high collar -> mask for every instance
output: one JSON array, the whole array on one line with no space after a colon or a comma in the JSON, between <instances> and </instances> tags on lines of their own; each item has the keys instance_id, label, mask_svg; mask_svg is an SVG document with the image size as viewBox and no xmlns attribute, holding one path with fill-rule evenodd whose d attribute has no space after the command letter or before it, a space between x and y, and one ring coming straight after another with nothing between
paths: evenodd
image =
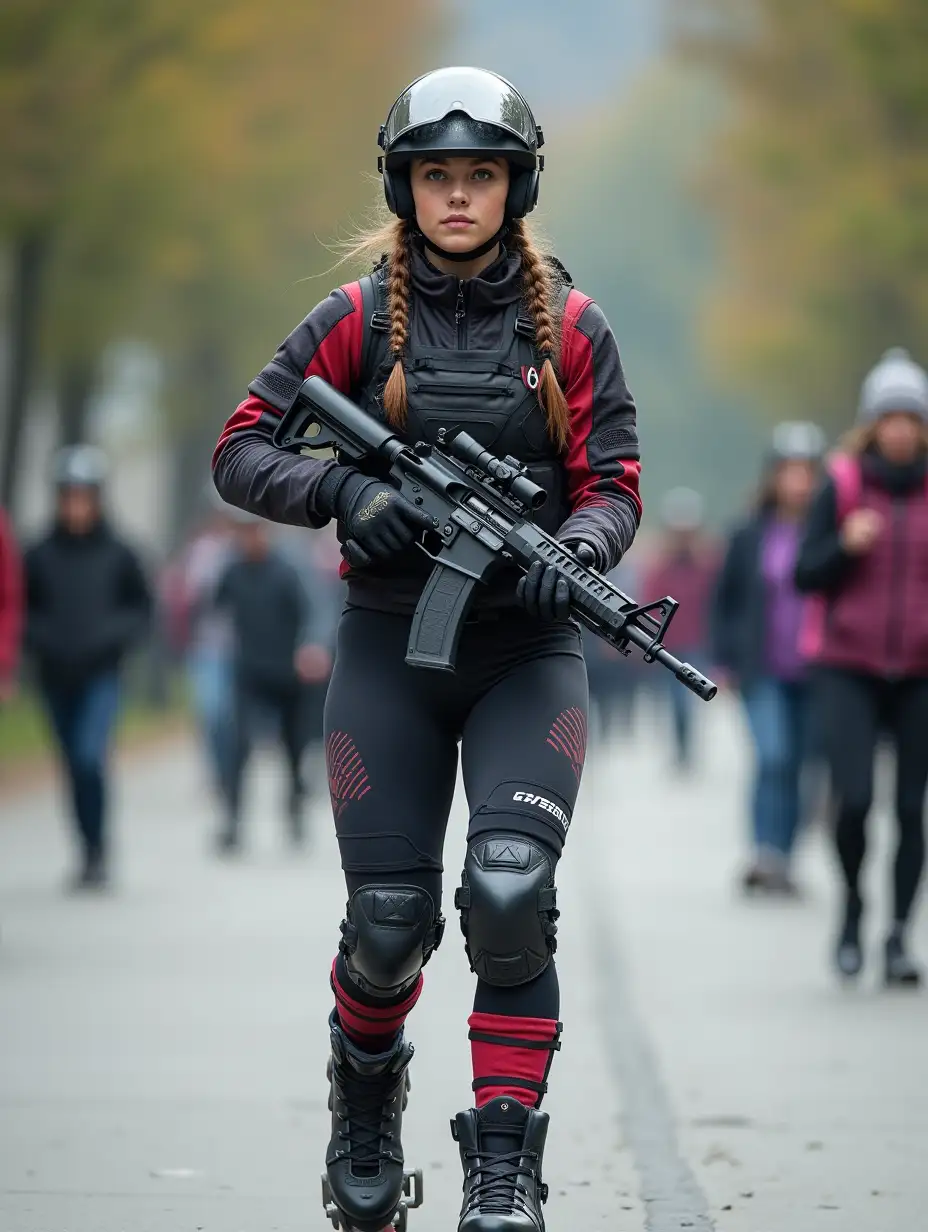
<instances>
[{"instance_id":1,"label":"high collar","mask_svg":"<svg viewBox=\"0 0 928 1232\"><path fill-rule=\"evenodd\" d=\"M61 521L56 520L53 525L52 534L56 541L75 547L90 546L110 537L109 529L104 519L100 518L86 533L76 534L66 528Z\"/></svg>"},{"instance_id":2,"label":"high collar","mask_svg":"<svg viewBox=\"0 0 928 1232\"><path fill-rule=\"evenodd\" d=\"M477 276L464 280L440 271L430 262L421 245L413 244L411 259L411 281L416 295L452 312L455 308L462 282L470 312L491 313L521 299L523 292L523 283L520 256L503 247L497 259Z\"/></svg>"},{"instance_id":3,"label":"high collar","mask_svg":"<svg viewBox=\"0 0 928 1232\"><path fill-rule=\"evenodd\" d=\"M894 495L903 495L916 488L924 486L928 464L928 458L923 452L909 463L899 464L892 463L872 448L864 454L862 460L862 470L867 479Z\"/></svg>"}]
</instances>

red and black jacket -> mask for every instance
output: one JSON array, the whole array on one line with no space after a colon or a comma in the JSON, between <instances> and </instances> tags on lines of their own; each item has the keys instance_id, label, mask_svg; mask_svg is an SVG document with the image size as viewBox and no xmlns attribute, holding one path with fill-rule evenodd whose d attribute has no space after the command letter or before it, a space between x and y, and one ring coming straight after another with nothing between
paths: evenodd
<instances>
[{"instance_id":1,"label":"red and black jacket","mask_svg":"<svg viewBox=\"0 0 928 1232\"><path fill-rule=\"evenodd\" d=\"M558 369L571 412L568 447L561 455L550 441L530 370L531 342L519 337L523 284L519 256L506 252L478 277L463 281L436 271L419 251L411 262L409 341L406 357L410 439L442 440L441 422L463 426L487 448L519 457L550 494L543 512L560 538L591 543L604 572L616 564L633 540L641 514L635 404L626 384L616 342L600 308L573 288L566 297ZM276 521L319 528L333 516L333 499L342 473L336 462L283 454L270 443L278 413L253 393L242 402L225 426L214 453L214 483L226 501ZM280 346L273 362L299 379L316 374L377 415L390 357L374 372L361 372L365 335L361 288L356 282L337 289L321 302ZM413 606L430 562L415 551L385 567L347 571L352 599L368 606Z\"/></svg>"}]
</instances>

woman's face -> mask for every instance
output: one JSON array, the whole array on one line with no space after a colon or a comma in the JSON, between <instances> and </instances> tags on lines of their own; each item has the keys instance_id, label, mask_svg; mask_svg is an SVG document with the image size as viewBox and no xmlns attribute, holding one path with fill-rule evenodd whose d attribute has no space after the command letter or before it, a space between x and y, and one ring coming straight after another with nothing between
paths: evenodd
<instances>
[{"instance_id":1,"label":"woman's face","mask_svg":"<svg viewBox=\"0 0 928 1232\"><path fill-rule=\"evenodd\" d=\"M817 468L809 461L797 459L790 459L780 462L774 481L774 495L777 506L786 513L801 515L809 505L817 480Z\"/></svg>"},{"instance_id":2,"label":"woman's face","mask_svg":"<svg viewBox=\"0 0 928 1232\"><path fill-rule=\"evenodd\" d=\"M427 239L438 247L453 252L468 253L493 237L503 225L505 204L509 186L509 166L505 160L496 158L450 157L415 160L411 167L411 184L418 226Z\"/></svg>"},{"instance_id":3,"label":"woman's face","mask_svg":"<svg viewBox=\"0 0 928 1232\"><path fill-rule=\"evenodd\" d=\"M882 416L874 427L874 442L878 450L889 463L902 464L912 461L923 447L924 431L921 421L916 415L906 412L892 412Z\"/></svg>"}]
</instances>

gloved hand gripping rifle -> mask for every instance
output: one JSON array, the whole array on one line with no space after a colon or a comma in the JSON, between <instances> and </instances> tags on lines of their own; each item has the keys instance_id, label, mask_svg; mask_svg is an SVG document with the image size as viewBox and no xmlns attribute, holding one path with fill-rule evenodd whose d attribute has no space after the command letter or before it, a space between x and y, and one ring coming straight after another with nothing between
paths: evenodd
<instances>
[{"instance_id":1,"label":"gloved hand gripping rifle","mask_svg":"<svg viewBox=\"0 0 928 1232\"><path fill-rule=\"evenodd\" d=\"M686 662L682 663L665 649L661 641L679 604L670 597L640 606L530 520L547 498L515 458L496 458L462 430L447 443L448 453L423 441L409 446L384 423L362 410L321 378L313 376L298 384L290 374L271 365L248 388L283 415L273 436L274 445L292 453L333 448L339 461L392 484L404 498L430 514L434 531L417 544L435 563L413 618L406 661L411 666L453 671L461 631L475 589L506 563L526 572L536 560L555 567L569 585L572 616L627 655L630 643L642 649L646 662L659 662L702 699L712 700L718 687Z\"/></svg>"}]
</instances>

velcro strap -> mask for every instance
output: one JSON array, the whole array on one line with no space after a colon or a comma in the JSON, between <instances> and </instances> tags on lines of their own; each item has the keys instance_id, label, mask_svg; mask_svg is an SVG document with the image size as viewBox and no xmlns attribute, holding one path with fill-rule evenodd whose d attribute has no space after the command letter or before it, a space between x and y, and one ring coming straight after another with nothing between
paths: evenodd
<instances>
[{"instance_id":1,"label":"velcro strap","mask_svg":"<svg viewBox=\"0 0 928 1232\"><path fill-rule=\"evenodd\" d=\"M548 1084L544 1082L540 1083L526 1078L510 1076L493 1076L474 1079L471 1086L474 1092L487 1087L500 1086L510 1086L521 1087L544 1095L548 1089Z\"/></svg>"},{"instance_id":2,"label":"velcro strap","mask_svg":"<svg viewBox=\"0 0 928 1232\"><path fill-rule=\"evenodd\" d=\"M513 1037L497 1035L471 1029L468 1034L469 1040L488 1043L503 1046L540 1050L559 1051L561 1047L560 1041L557 1035L552 1039L547 1041L537 1040L525 1040Z\"/></svg>"},{"instance_id":3,"label":"velcro strap","mask_svg":"<svg viewBox=\"0 0 928 1232\"><path fill-rule=\"evenodd\" d=\"M554 909L556 905L556 887L545 887L538 891L538 909L544 911L549 911Z\"/></svg>"},{"instance_id":4,"label":"velcro strap","mask_svg":"<svg viewBox=\"0 0 928 1232\"><path fill-rule=\"evenodd\" d=\"M470 886L461 886L456 889L454 897L454 904L456 909L469 908L471 904Z\"/></svg>"}]
</instances>

